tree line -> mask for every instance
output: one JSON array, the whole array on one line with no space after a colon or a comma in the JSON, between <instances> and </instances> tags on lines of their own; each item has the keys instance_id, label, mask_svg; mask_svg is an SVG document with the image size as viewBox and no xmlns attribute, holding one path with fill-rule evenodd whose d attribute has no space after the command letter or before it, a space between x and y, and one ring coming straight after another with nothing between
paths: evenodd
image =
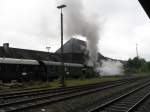
<instances>
[{"instance_id":1,"label":"tree line","mask_svg":"<svg viewBox=\"0 0 150 112\"><path fill-rule=\"evenodd\" d=\"M150 72L150 62L148 62L143 58L136 57L132 59L131 58L128 60L124 66L126 74L127 73L139 73L146 72Z\"/></svg>"}]
</instances>

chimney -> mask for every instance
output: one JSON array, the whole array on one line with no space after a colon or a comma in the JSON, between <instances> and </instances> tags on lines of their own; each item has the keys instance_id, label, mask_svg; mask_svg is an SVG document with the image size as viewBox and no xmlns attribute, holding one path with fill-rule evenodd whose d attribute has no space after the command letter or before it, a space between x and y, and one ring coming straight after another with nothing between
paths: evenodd
<instances>
[{"instance_id":1,"label":"chimney","mask_svg":"<svg viewBox=\"0 0 150 112\"><path fill-rule=\"evenodd\" d=\"M8 53L9 53L9 43L4 43L3 46L5 52Z\"/></svg>"}]
</instances>

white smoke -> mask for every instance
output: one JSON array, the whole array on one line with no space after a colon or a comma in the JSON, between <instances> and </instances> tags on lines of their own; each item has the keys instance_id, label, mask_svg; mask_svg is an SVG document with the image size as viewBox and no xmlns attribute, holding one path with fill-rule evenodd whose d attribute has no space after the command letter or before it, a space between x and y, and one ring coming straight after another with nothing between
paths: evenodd
<instances>
[{"instance_id":1,"label":"white smoke","mask_svg":"<svg viewBox=\"0 0 150 112\"><path fill-rule=\"evenodd\" d=\"M120 61L115 61L109 60L105 61L107 60L103 60L101 61L102 65L97 67L96 70L101 76L106 76L119 75L123 75L124 72L123 65Z\"/></svg>"},{"instance_id":2,"label":"white smoke","mask_svg":"<svg viewBox=\"0 0 150 112\"><path fill-rule=\"evenodd\" d=\"M106 61L101 61L102 65L99 65L98 60L98 49L99 35L99 31L101 30L99 26L101 26L101 25L95 16L87 16L87 15L84 11L84 7L83 0L65 0L63 3L67 5L67 7L64 12L65 16L64 15L66 25L65 29L66 29L65 33L67 33L67 36L70 37L74 36L75 35L80 35L84 37L86 37L87 41L87 48L89 52L89 58L87 62L87 63L89 66L93 66L97 72L98 72L102 75L116 75L123 74L123 66L120 62L110 61L112 60Z\"/></svg>"},{"instance_id":3,"label":"white smoke","mask_svg":"<svg viewBox=\"0 0 150 112\"><path fill-rule=\"evenodd\" d=\"M87 16L84 11L84 9L83 0L65 0L64 2L67 6L67 7L64 12L65 14L64 19L65 17L66 28L66 32L69 38L70 37L74 35L80 35L86 37L88 44L87 46L89 51L90 64L92 61L92 66L97 60L97 54L98 50L97 48L99 37L99 25L97 19L91 16Z\"/></svg>"}]
</instances>

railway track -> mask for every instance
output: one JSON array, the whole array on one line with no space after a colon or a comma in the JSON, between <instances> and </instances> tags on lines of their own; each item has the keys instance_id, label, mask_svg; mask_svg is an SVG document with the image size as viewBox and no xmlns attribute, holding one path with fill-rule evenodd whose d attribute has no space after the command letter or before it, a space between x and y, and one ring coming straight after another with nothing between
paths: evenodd
<instances>
[{"instance_id":1,"label":"railway track","mask_svg":"<svg viewBox=\"0 0 150 112\"><path fill-rule=\"evenodd\" d=\"M46 93L42 91L35 92L35 90L32 94L32 92L23 93L19 94L18 92L16 96L14 93L14 96L10 96L10 94L2 96L1 95L1 99L8 99L17 98L15 97L20 98L13 101L10 101L4 102L0 104L0 111L9 112L19 112L23 110L29 109L35 107L53 103L76 97L83 95L89 94L95 92L110 88L125 84L135 82L133 81L140 80L137 78L133 79L123 80L118 81L109 83L105 83L100 86L99 84L95 85L94 84L90 86L79 86L72 88L71 87L67 88L54 89L50 91L46 91ZM22 98L25 97L27 98ZM33 96L34 94L34 98ZM41 93L38 93L39 92ZM53 94L50 94L51 93Z\"/></svg>"},{"instance_id":2,"label":"railway track","mask_svg":"<svg viewBox=\"0 0 150 112\"><path fill-rule=\"evenodd\" d=\"M12 92L1 94L0 95L0 100L2 99L6 100L7 99L22 97L27 96L39 95L40 94L42 95L43 94L56 93L64 91L79 89L88 89L96 87L102 87L115 84L117 83L129 81L132 81L145 78L145 77L140 78L138 77L134 78L123 79L114 81L103 82L94 84L83 85L79 86L67 87L63 88L49 89L44 89L32 90L22 91L16 92Z\"/></svg>"},{"instance_id":3,"label":"railway track","mask_svg":"<svg viewBox=\"0 0 150 112\"><path fill-rule=\"evenodd\" d=\"M131 91L116 98L107 102L106 103L96 107L96 108L93 109L88 112L136 112L139 105L141 105L149 96L150 98L150 82L146 82L148 83L142 85Z\"/></svg>"}]
</instances>

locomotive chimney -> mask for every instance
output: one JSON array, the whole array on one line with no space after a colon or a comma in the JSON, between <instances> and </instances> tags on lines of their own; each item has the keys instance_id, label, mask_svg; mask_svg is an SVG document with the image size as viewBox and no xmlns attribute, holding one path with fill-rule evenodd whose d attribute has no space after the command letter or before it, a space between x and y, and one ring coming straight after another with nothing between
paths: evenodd
<instances>
[{"instance_id":1,"label":"locomotive chimney","mask_svg":"<svg viewBox=\"0 0 150 112\"><path fill-rule=\"evenodd\" d=\"M9 53L9 43L4 43L3 46L5 52L8 53Z\"/></svg>"}]
</instances>

